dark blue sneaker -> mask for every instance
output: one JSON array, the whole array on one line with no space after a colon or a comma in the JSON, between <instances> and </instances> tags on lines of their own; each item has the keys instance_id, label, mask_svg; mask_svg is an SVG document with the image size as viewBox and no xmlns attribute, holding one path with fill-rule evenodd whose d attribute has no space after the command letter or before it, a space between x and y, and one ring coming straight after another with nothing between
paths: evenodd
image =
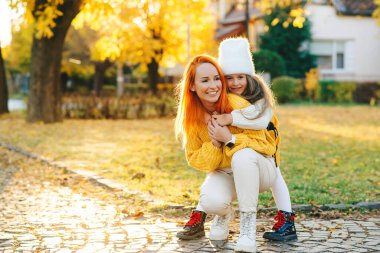
<instances>
[{"instance_id":1,"label":"dark blue sneaker","mask_svg":"<svg viewBox=\"0 0 380 253\"><path fill-rule=\"evenodd\" d=\"M277 216L275 217L276 223L272 228L273 232L265 232L263 236L263 238L270 240L277 241L287 241L297 239L297 236L295 227L294 222L295 214L289 212L283 211L279 210L281 211L277 211Z\"/></svg>"}]
</instances>

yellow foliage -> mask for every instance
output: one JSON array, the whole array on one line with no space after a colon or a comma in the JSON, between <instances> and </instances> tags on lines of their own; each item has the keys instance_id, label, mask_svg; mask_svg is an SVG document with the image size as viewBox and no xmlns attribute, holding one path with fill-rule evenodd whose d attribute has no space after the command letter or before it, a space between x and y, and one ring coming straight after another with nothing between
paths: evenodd
<instances>
[{"instance_id":1,"label":"yellow foliage","mask_svg":"<svg viewBox=\"0 0 380 253\"><path fill-rule=\"evenodd\" d=\"M139 63L142 69L146 69L146 65L152 62L153 59L163 66L170 66L176 63L183 63L187 62L188 56L193 56L200 53L215 53L216 44L213 39L216 18L208 9L209 0L166 1L162 0L144 1L133 0L126 3L122 1L115 1L113 4L113 10L106 19L102 18L95 20L93 14L84 10L74 21L75 27L80 27L85 22L98 31L101 37L92 50L91 55L94 60L103 60L107 58L114 61L123 62L127 61L131 64ZM188 49L188 39L190 43L190 47Z\"/></svg>"},{"instance_id":2,"label":"yellow foliage","mask_svg":"<svg viewBox=\"0 0 380 253\"><path fill-rule=\"evenodd\" d=\"M305 86L306 90L311 91L316 89L318 84L319 74L318 69L314 68L312 69L310 69L309 72L306 73L306 81Z\"/></svg>"},{"instance_id":3,"label":"yellow foliage","mask_svg":"<svg viewBox=\"0 0 380 253\"><path fill-rule=\"evenodd\" d=\"M377 23L380 27L380 0L376 0L374 1L377 6L378 6L377 9L376 8L372 15L374 16L372 17L375 17L377 21Z\"/></svg>"},{"instance_id":4,"label":"yellow foliage","mask_svg":"<svg viewBox=\"0 0 380 253\"><path fill-rule=\"evenodd\" d=\"M301 29L302 27L303 29L303 24L305 21L306 20L305 17L300 16L296 18L295 18L293 22L293 26Z\"/></svg>"},{"instance_id":5,"label":"yellow foliage","mask_svg":"<svg viewBox=\"0 0 380 253\"><path fill-rule=\"evenodd\" d=\"M292 17L299 17L303 15L303 10L302 8L299 8L291 10L290 15Z\"/></svg>"},{"instance_id":6,"label":"yellow foliage","mask_svg":"<svg viewBox=\"0 0 380 253\"><path fill-rule=\"evenodd\" d=\"M319 74L319 73L318 69L314 68L312 69L310 69L310 71L306 73L305 88L308 94L308 96L314 99L316 94L316 92L315 92L318 86Z\"/></svg>"},{"instance_id":7,"label":"yellow foliage","mask_svg":"<svg viewBox=\"0 0 380 253\"><path fill-rule=\"evenodd\" d=\"M264 14L269 15L272 13L271 8L274 8L275 6L286 7L291 5L298 6L293 9L292 9L290 13L290 17L292 18L293 22L285 21L282 25L286 28L288 27L290 23L295 27L300 28L302 28L305 21L305 11L301 6L302 1L300 0L264 0L260 1L256 1L256 7L261 9ZM273 26L277 25L280 21L280 20L276 18L272 21L271 25Z\"/></svg>"},{"instance_id":8,"label":"yellow foliage","mask_svg":"<svg viewBox=\"0 0 380 253\"><path fill-rule=\"evenodd\" d=\"M370 100L370 106L375 106L376 100L373 96Z\"/></svg>"},{"instance_id":9,"label":"yellow foliage","mask_svg":"<svg viewBox=\"0 0 380 253\"><path fill-rule=\"evenodd\" d=\"M272 20L271 24L272 26L276 26L279 22L280 21L279 18L276 18Z\"/></svg>"},{"instance_id":10,"label":"yellow foliage","mask_svg":"<svg viewBox=\"0 0 380 253\"><path fill-rule=\"evenodd\" d=\"M8 65L8 69L17 71L22 73L26 73L29 71L30 57L30 49L32 44L33 32L33 27L25 23L21 25L21 29L17 30L13 28L12 31L12 43L7 47L6 47L4 51L5 55L4 56L7 60Z\"/></svg>"},{"instance_id":11,"label":"yellow foliage","mask_svg":"<svg viewBox=\"0 0 380 253\"><path fill-rule=\"evenodd\" d=\"M56 24L54 20L60 16L64 15L63 14L62 12L58 10L58 5L64 4L62 3L64 2L60 0L54 1L55 0L51 0L44 4L40 5L38 10L35 12L36 20L35 26L36 30L36 37L39 38L45 37L50 38L53 36L52 27L53 29L56 25Z\"/></svg>"},{"instance_id":12,"label":"yellow foliage","mask_svg":"<svg viewBox=\"0 0 380 253\"><path fill-rule=\"evenodd\" d=\"M286 22L282 22L284 23L282 24L284 28L288 28L289 24L289 22L288 21L284 21Z\"/></svg>"}]
</instances>

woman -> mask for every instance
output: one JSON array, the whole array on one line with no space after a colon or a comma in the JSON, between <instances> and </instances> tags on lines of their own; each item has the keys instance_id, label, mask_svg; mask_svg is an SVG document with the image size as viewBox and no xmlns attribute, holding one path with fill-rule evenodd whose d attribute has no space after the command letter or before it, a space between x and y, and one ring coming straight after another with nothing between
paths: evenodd
<instances>
[{"instance_id":1,"label":"woman","mask_svg":"<svg viewBox=\"0 0 380 253\"><path fill-rule=\"evenodd\" d=\"M249 106L249 102L236 95L231 94L227 96L226 83L222 77L222 72L216 61L211 57L203 55L194 58L188 65L181 84L178 110L175 127L177 137L181 137L185 148L186 156L189 165L200 170L207 171L208 175L201 189L199 205L204 212L224 217L231 214L231 202L237 198L239 203L240 217L240 235L235 250L239 251L256 252L256 214L259 191L263 191L270 188L276 178L274 155L276 151L276 140L267 130L252 130L242 129L232 126L220 126L211 116L216 113L220 114L229 113L233 110L239 109ZM195 213L196 219L200 221L204 219L201 213ZM198 221L191 225L198 225ZM226 218L219 221L227 221Z\"/></svg>"}]
</instances>

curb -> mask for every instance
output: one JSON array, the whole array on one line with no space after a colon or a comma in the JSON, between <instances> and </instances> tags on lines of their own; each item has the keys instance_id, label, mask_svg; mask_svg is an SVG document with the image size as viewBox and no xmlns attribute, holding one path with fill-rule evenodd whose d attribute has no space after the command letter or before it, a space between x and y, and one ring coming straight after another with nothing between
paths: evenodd
<instances>
[{"instance_id":1,"label":"curb","mask_svg":"<svg viewBox=\"0 0 380 253\"><path fill-rule=\"evenodd\" d=\"M318 205L306 205L308 204L300 205L292 205L292 210L300 212L314 212L319 210L324 211L340 210L340 211L352 209L360 209L375 210L379 210L380 208L380 202L358 202L360 203L352 204L329 204L317 206ZM277 210L277 208L263 208L258 211L259 212L271 212Z\"/></svg>"},{"instance_id":2,"label":"curb","mask_svg":"<svg viewBox=\"0 0 380 253\"><path fill-rule=\"evenodd\" d=\"M142 197L146 201L150 203L160 205L165 204L165 202L161 200L156 199L152 196L146 193L138 191L132 191L122 184L113 181L102 177L93 172L76 169L70 169L64 166L57 165L52 161L27 151L21 148L11 144L5 143L0 141L0 147L3 147L11 151L32 159L37 160L47 165L55 168L64 170L65 172L79 175L100 186L110 190L119 190L131 195L138 195ZM380 202L360 202L355 204L329 204L317 206L318 205L310 205L306 204L300 205L293 205L292 208L294 211L305 212L314 212L320 210L324 211L339 210L357 209L376 210L380 210ZM193 207L173 204L166 207L173 209L192 209L196 207ZM258 210L258 213L272 212L278 209L276 208L262 208Z\"/></svg>"}]
</instances>

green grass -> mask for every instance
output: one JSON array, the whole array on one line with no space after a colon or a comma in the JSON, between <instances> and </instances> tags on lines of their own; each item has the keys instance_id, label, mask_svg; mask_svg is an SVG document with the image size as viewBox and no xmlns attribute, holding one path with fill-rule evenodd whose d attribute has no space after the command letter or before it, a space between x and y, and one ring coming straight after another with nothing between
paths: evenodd
<instances>
[{"instance_id":1,"label":"green grass","mask_svg":"<svg viewBox=\"0 0 380 253\"><path fill-rule=\"evenodd\" d=\"M26 124L20 113L0 117L0 140L9 142L59 162L69 167L95 171L99 174L125 184L128 188L145 191L169 203L176 203L186 205L194 205L197 201L200 187L206 175L187 166L184 153L179 143L175 141L173 130L174 119L130 120L67 120L62 123L52 124ZM293 204L301 204L354 203L362 201L379 201L380 189L380 107L348 106L294 106L286 105L277 108L280 121L282 141L281 148L281 170L289 188ZM270 192L260 194L260 206L275 206ZM138 173L145 173L145 178L131 179Z\"/></svg>"},{"instance_id":2,"label":"green grass","mask_svg":"<svg viewBox=\"0 0 380 253\"><path fill-rule=\"evenodd\" d=\"M16 99L21 99L26 101L27 97L28 96L22 93L13 93L15 94L10 94L9 98Z\"/></svg>"}]
</instances>

